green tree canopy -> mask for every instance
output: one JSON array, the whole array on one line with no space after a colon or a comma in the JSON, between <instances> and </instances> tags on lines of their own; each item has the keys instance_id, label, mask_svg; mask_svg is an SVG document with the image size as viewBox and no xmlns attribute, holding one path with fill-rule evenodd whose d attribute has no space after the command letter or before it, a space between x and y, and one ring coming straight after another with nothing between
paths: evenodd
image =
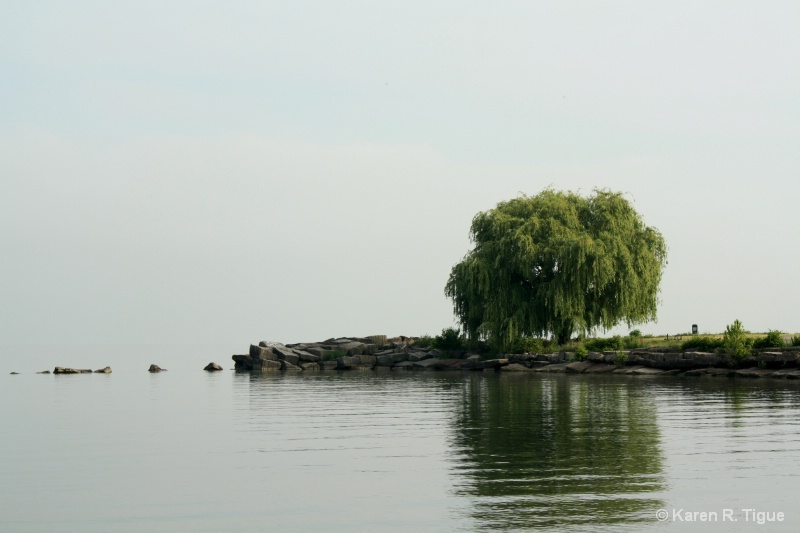
<instances>
[{"instance_id":1,"label":"green tree canopy","mask_svg":"<svg viewBox=\"0 0 800 533\"><path fill-rule=\"evenodd\" d=\"M666 259L666 245L659 231L644 224L641 217L621 194L598 189L589 197L548 189L535 196L522 196L499 204L494 209L476 214L472 222L471 237L474 247L452 270L445 289L446 296L452 299L455 313L468 337L472 339L485 338L500 349L507 348L517 337L554 334L560 344L568 341L574 331L587 332L600 327L608 329L623 321L629 326L655 319L659 286Z\"/></svg>"}]
</instances>

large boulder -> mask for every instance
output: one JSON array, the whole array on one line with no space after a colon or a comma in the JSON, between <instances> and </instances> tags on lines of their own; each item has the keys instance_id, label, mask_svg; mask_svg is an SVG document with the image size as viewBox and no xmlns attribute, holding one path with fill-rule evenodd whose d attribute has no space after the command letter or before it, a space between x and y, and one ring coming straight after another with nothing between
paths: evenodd
<instances>
[{"instance_id":1,"label":"large boulder","mask_svg":"<svg viewBox=\"0 0 800 533\"><path fill-rule=\"evenodd\" d=\"M372 343L376 345L381 346L385 345L387 341L387 339L386 335L372 335L367 337L371 342Z\"/></svg>"},{"instance_id":2,"label":"large boulder","mask_svg":"<svg viewBox=\"0 0 800 533\"><path fill-rule=\"evenodd\" d=\"M566 365L565 370L568 373L584 373L587 369L593 367L594 363L587 361L579 361L577 362L570 363Z\"/></svg>"},{"instance_id":3,"label":"large boulder","mask_svg":"<svg viewBox=\"0 0 800 533\"><path fill-rule=\"evenodd\" d=\"M531 371L528 367L522 364L518 363L511 363L507 365L500 368L501 371L508 372L514 372Z\"/></svg>"},{"instance_id":4,"label":"large boulder","mask_svg":"<svg viewBox=\"0 0 800 533\"><path fill-rule=\"evenodd\" d=\"M337 349L341 350L345 352L349 355L359 355L366 352L366 345L361 342L351 341L349 342L341 343L337 345Z\"/></svg>"},{"instance_id":5,"label":"large boulder","mask_svg":"<svg viewBox=\"0 0 800 533\"><path fill-rule=\"evenodd\" d=\"M430 355L427 351L419 350L411 350L408 355L408 361L414 362L421 361L435 356Z\"/></svg>"},{"instance_id":6,"label":"large boulder","mask_svg":"<svg viewBox=\"0 0 800 533\"><path fill-rule=\"evenodd\" d=\"M279 360L280 366L281 364L280 370L285 371L300 371L304 370L302 368L291 363L284 359L283 360Z\"/></svg>"},{"instance_id":7,"label":"large boulder","mask_svg":"<svg viewBox=\"0 0 800 533\"><path fill-rule=\"evenodd\" d=\"M318 362L321 357L317 355L309 353L309 352L295 348L293 350L295 355L299 356L299 361L304 362Z\"/></svg>"},{"instance_id":8,"label":"large boulder","mask_svg":"<svg viewBox=\"0 0 800 533\"><path fill-rule=\"evenodd\" d=\"M618 366L611 364L607 364L599 363L597 364L593 364L590 368L585 369L584 373L606 373L613 372Z\"/></svg>"},{"instance_id":9,"label":"large boulder","mask_svg":"<svg viewBox=\"0 0 800 533\"><path fill-rule=\"evenodd\" d=\"M430 358L419 361L413 362L409 360L408 362L411 362L414 368L423 369L438 369L442 367L439 364L439 358Z\"/></svg>"},{"instance_id":10,"label":"large boulder","mask_svg":"<svg viewBox=\"0 0 800 533\"><path fill-rule=\"evenodd\" d=\"M249 355L255 360L277 360L277 354L273 351L273 347L251 345Z\"/></svg>"},{"instance_id":11,"label":"large boulder","mask_svg":"<svg viewBox=\"0 0 800 533\"><path fill-rule=\"evenodd\" d=\"M358 357L360 357L361 365L365 365L371 367L376 365L377 361L377 360L376 356L372 355L363 354Z\"/></svg>"},{"instance_id":12,"label":"large boulder","mask_svg":"<svg viewBox=\"0 0 800 533\"><path fill-rule=\"evenodd\" d=\"M290 364L294 366L299 365L300 360L299 356L293 353L289 352L278 352L277 357L279 361L285 361Z\"/></svg>"},{"instance_id":13,"label":"large boulder","mask_svg":"<svg viewBox=\"0 0 800 533\"><path fill-rule=\"evenodd\" d=\"M404 352L396 352L392 354L391 353L392 360L396 363L397 363L405 361L409 361L409 354Z\"/></svg>"},{"instance_id":14,"label":"large boulder","mask_svg":"<svg viewBox=\"0 0 800 533\"><path fill-rule=\"evenodd\" d=\"M394 359L391 354L382 355L376 356L376 366L383 367L392 367L395 363Z\"/></svg>"},{"instance_id":15,"label":"large boulder","mask_svg":"<svg viewBox=\"0 0 800 533\"><path fill-rule=\"evenodd\" d=\"M281 370L282 366L280 361L274 360L254 360L253 363L252 370L255 371L265 372Z\"/></svg>"},{"instance_id":16,"label":"large boulder","mask_svg":"<svg viewBox=\"0 0 800 533\"><path fill-rule=\"evenodd\" d=\"M253 361L252 357L248 354L244 354L242 355L233 355L232 358L235 363L235 370L253 370Z\"/></svg>"}]
</instances>

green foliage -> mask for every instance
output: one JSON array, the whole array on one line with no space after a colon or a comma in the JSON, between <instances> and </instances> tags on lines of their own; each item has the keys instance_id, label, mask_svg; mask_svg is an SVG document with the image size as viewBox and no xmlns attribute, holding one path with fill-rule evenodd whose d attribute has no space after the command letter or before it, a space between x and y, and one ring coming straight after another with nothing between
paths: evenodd
<instances>
[{"instance_id":1,"label":"green foliage","mask_svg":"<svg viewBox=\"0 0 800 533\"><path fill-rule=\"evenodd\" d=\"M578 361L586 361L588 354L588 350L585 345L581 344L576 347L575 352L575 359Z\"/></svg>"},{"instance_id":2,"label":"green foliage","mask_svg":"<svg viewBox=\"0 0 800 533\"><path fill-rule=\"evenodd\" d=\"M510 353L544 353L544 343L541 338L531 337L521 337L516 339L509 352Z\"/></svg>"},{"instance_id":3,"label":"green foliage","mask_svg":"<svg viewBox=\"0 0 800 533\"><path fill-rule=\"evenodd\" d=\"M752 339L748 338L746 329L745 331L742 324L737 318L732 325L728 325L724 334L722 342L722 349L730 356L731 360L734 364L738 364L743 359L752 353Z\"/></svg>"},{"instance_id":4,"label":"green foliage","mask_svg":"<svg viewBox=\"0 0 800 533\"><path fill-rule=\"evenodd\" d=\"M585 342L585 347L590 351L598 352L609 351L617 351L625 348L625 344L623 339L621 336L617 335L610 338L601 338L591 339Z\"/></svg>"},{"instance_id":5,"label":"green foliage","mask_svg":"<svg viewBox=\"0 0 800 533\"><path fill-rule=\"evenodd\" d=\"M340 350L335 350L329 353L328 353L324 356L323 356L322 360L327 361L338 359L343 357L347 355L346 351Z\"/></svg>"},{"instance_id":6,"label":"green foliage","mask_svg":"<svg viewBox=\"0 0 800 533\"><path fill-rule=\"evenodd\" d=\"M800 346L800 335L794 335L796 336L792 336L791 342L791 346Z\"/></svg>"},{"instance_id":7,"label":"green foliage","mask_svg":"<svg viewBox=\"0 0 800 533\"><path fill-rule=\"evenodd\" d=\"M628 358L628 354L620 351L615 354L614 359L614 364L618 366L624 366L627 364Z\"/></svg>"},{"instance_id":8,"label":"green foliage","mask_svg":"<svg viewBox=\"0 0 800 533\"><path fill-rule=\"evenodd\" d=\"M634 330L633 330L629 333L629 337L634 338L638 338L642 337L642 334L640 330L636 329Z\"/></svg>"},{"instance_id":9,"label":"green foliage","mask_svg":"<svg viewBox=\"0 0 800 533\"><path fill-rule=\"evenodd\" d=\"M464 347L464 340L457 328L451 328L453 327L443 329L441 334L435 337L432 342L432 347L445 351L453 351L462 350Z\"/></svg>"},{"instance_id":10,"label":"green foliage","mask_svg":"<svg viewBox=\"0 0 800 533\"><path fill-rule=\"evenodd\" d=\"M621 322L631 324L655 319L658 288L666 258L666 247L663 237L656 229L645 226L640 216L622 194L598 189L589 197L547 189L536 196L523 196L498 204L494 209L476 214L472 222L470 235L475 247L452 270L444 292L452 300L455 313L468 339L487 339L494 346L507 349L520 337L542 337L554 333L560 345L566 343L574 332L584 332L599 327L607 329Z\"/></svg>"},{"instance_id":11,"label":"green foliage","mask_svg":"<svg viewBox=\"0 0 800 533\"><path fill-rule=\"evenodd\" d=\"M630 335L624 338L623 337L623 342L624 348L629 349L637 348L643 345L641 336L630 336Z\"/></svg>"},{"instance_id":12,"label":"green foliage","mask_svg":"<svg viewBox=\"0 0 800 533\"><path fill-rule=\"evenodd\" d=\"M706 337L694 336L681 343L681 351L691 350L705 352L714 352L723 346L723 339L719 339L711 337Z\"/></svg>"},{"instance_id":13,"label":"green foliage","mask_svg":"<svg viewBox=\"0 0 800 533\"><path fill-rule=\"evenodd\" d=\"M758 349L768 348L775 347L783 347L785 344L781 332L777 330L770 330L766 336L755 340L753 343L753 348Z\"/></svg>"},{"instance_id":14,"label":"green foliage","mask_svg":"<svg viewBox=\"0 0 800 533\"><path fill-rule=\"evenodd\" d=\"M423 348L428 348L432 347L434 339L431 336L426 334L414 340L414 345Z\"/></svg>"}]
</instances>

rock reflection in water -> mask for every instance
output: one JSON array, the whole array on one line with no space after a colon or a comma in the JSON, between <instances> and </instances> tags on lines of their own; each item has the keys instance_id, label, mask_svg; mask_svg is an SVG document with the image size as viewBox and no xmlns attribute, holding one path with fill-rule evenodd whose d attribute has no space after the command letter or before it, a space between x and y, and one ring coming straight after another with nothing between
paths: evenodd
<instances>
[{"instance_id":1,"label":"rock reflection in water","mask_svg":"<svg viewBox=\"0 0 800 533\"><path fill-rule=\"evenodd\" d=\"M607 381L521 375L486 376L476 375L466 380L462 406L455 416L453 425L455 457L453 471L457 493L471 497L475 503L470 512L477 527L492 529L524 529L550 526L565 530L573 526L586 527L592 523L641 525L652 524L652 512L663 504L655 492L665 489L655 403L640 382L616 380Z\"/></svg>"}]
</instances>

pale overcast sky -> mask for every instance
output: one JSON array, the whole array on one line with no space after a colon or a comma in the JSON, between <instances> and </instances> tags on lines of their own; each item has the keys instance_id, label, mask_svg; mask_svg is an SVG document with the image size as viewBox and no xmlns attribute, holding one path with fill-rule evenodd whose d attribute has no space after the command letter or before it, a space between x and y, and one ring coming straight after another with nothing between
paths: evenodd
<instances>
[{"instance_id":1,"label":"pale overcast sky","mask_svg":"<svg viewBox=\"0 0 800 533\"><path fill-rule=\"evenodd\" d=\"M638 326L644 333L684 333L696 322L702 331L720 331L737 317L752 331L800 331L800 3L793 1L387 2L324 1L248 2L19 2L0 0L0 343L131 343L300 341L347 335L436 333L455 322L443 289L451 268L468 250L471 217L521 193L534 195L546 187L587 192L596 187L625 192L646 221L663 233L669 248L657 323Z\"/></svg>"}]
</instances>

